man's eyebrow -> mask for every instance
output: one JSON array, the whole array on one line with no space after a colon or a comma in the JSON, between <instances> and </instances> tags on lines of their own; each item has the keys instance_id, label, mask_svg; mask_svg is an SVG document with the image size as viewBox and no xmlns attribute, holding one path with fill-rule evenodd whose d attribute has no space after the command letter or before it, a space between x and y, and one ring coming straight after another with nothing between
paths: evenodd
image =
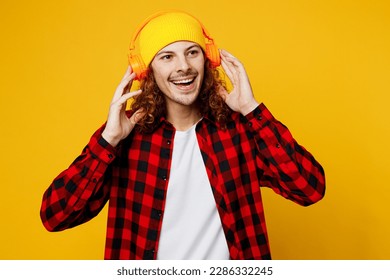
<instances>
[{"instance_id":1,"label":"man's eyebrow","mask_svg":"<svg viewBox=\"0 0 390 280\"><path fill-rule=\"evenodd\" d=\"M157 57L157 55L166 54L171 54L175 52L171 51L167 51L169 50L165 51L161 51L156 54Z\"/></svg>"},{"instance_id":2,"label":"man's eyebrow","mask_svg":"<svg viewBox=\"0 0 390 280\"><path fill-rule=\"evenodd\" d=\"M200 46L198 44L194 43L194 44L190 46L185 50L187 51L192 48L195 47L200 48Z\"/></svg>"},{"instance_id":3,"label":"man's eyebrow","mask_svg":"<svg viewBox=\"0 0 390 280\"><path fill-rule=\"evenodd\" d=\"M174 52L175 51L165 50L166 51L163 50L159 52L155 55L158 56L156 55L167 54L173 54ZM185 51L187 51L195 47L200 49L200 46L198 44L194 43L194 44L185 49Z\"/></svg>"}]
</instances>

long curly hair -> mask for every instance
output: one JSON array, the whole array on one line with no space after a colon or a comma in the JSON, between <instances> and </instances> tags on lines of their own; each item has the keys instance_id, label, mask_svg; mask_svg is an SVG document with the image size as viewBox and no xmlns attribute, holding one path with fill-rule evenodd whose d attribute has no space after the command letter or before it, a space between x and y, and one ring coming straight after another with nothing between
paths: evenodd
<instances>
[{"instance_id":1,"label":"long curly hair","mask_svg":"<svg viewBox=\"0 0 390 280\"><path fill-rule=\"evenodd\" d=\"M130 109L134 112L139 109L143 109L145 113L144 117L139 120L136 127L141 133L150 133L155 129L159 122L161 117L166 117L166 105L164 95L157 85L157 84L154 78L153 69L149 67L146 77L141 81L140 88L142 89L142 93L135 97ZM222 128L225 128L231 114L231 109L226 104L222 97L218 93L219 88L222 87L226 88L225 83L220 77L220 74L218 70L210 67L210 63L208 59L206 59L204 68L204 77L200 92L197 100L200 112L202 116L208 116L212 118L221 125Z\"/></svg>"}]
</instances>

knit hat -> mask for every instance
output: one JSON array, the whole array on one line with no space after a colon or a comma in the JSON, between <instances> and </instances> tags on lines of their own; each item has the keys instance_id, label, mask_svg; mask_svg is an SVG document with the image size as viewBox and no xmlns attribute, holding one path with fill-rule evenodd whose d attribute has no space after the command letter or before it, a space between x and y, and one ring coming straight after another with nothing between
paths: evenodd
<instances>
[{"instance_id":1,"label":"knit hat","mask_svg":"<svg viewBox=\"0 0 390 280\"><path fill-rule=\"evenodd\" d=\"M160 50L168 45L177 41L190 41L199 44L202 49L206 52L205 36L201 25L198 20L186 13L175 11L173 12L163 12L150 17L150 21L144 26L140 32L138 40L138 49L141 57L146 67L150 64L154 57Z\"/></svg>"}]
</instances>

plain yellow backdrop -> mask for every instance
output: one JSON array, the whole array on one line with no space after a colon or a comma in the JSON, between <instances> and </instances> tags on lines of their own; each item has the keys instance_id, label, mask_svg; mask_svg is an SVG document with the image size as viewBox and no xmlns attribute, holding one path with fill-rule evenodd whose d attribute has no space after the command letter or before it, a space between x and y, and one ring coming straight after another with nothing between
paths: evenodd
<instances>
[{"instance_id":1,"label":"plain yellow backdrop","mask_svg":"<svg viewBox=\"0 0 390 280\"><path fill-rule=\"evenodd\" d=\"M162 9L173 8L184 10L194 15L203 22L220 47L229 50L243 62L247 70L258 101L264 102L277 118L289 127L298 142L310 150L322 164L326 172L327 190L325 198L318 204L305 208L286 200L265 188L263 192L271 248L274 259L390 259L389 181L390 141L389 108L390 92L390 5L388 0L349 0L207 1L129 1L88 1L84 0L52 1L2 0L0 6L0 76L1 126L0 187L0 259L103 259L107 209L93 220L76 228L57 233L46 232L40 222L39 209L43 192L59 172L66 168L81 151L91 135L105 120L112 95L127 66L127 49L136 26L147 16Z\"/></svg>"}]
</instances>

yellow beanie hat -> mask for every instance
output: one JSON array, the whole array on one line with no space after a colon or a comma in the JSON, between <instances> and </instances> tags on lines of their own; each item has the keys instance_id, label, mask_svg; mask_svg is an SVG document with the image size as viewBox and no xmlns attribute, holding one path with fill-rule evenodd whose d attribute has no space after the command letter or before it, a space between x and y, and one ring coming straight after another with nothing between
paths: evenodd
<instances>
[{"instance_id":1,"label":"yellow beanie hat","mask_svg":"<svg viewBox=\"0 0 390 280\"><path fill-rule=\"evenodd\" d=\"M177 11L172 12L163 12L152 16L146 20L146 23L139 33L138 44L138 49L141 57L146 67L150 64L154 57L160 50L168 45L177 41L190 41L199 44L206 52L206 41L201 24L198 20L186 13Z\"/></svg>"}]
</instances>

